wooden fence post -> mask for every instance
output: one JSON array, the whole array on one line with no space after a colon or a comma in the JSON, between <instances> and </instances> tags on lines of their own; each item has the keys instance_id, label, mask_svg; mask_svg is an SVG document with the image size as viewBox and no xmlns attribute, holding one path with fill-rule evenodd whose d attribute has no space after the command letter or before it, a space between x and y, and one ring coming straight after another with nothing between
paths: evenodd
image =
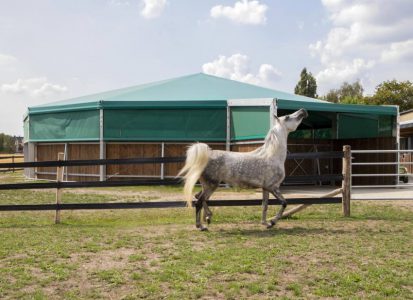
<instances>
[{"instance_id":1,"label":"wooden fence post","mask_svg":"<svg viewBox=\"0 0 413 300\"><path fill-rule=\"evenodd\" d=\"M12 157L12 163L14 164L15 163L14 154ZM13 165L12 172L14 173L15 172L15 168Z\"/></svg>"},{"instance_id":2,"label":"wooden fence post","mask_svg":"<svg viewBox=\"0 0 413 300\"><path fill-rule=\"evenodd\" d=\"M63 181L63 172L64 168L62 166L58 166L57 168L56 177L56 182L58 183L62 181ZM61 203L62 189L58 188L56 190L56 203L57 205ZM58 209L56 209L55 220L55 224L59 224L60 222L60 210ZM59 152L58 155L58 161L60 161L64 160L64 154L63 152Z\"/></svg>"},{"instance_id":3,"label":"wooden fence post","mask_svg":"<svg viewBox=\"0 0 413 300\"><path fill-rule=\"evenodd\" d=\"M342 161L342 171L343 175L342 188L343 192L342 203L343 216L345 217L349 217L350 215L350 211L351 189L351 147L348 145L344 145L343 148L344 155Z\"/></svg>"}]
</instances>

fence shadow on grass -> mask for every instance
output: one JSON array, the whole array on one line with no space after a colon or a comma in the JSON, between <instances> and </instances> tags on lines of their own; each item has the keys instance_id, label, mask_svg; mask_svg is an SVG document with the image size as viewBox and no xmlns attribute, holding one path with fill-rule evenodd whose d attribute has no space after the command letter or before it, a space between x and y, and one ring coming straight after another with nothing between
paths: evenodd
<instances>
[{"instance_id":1,"label":"fence shadow on grass","mask_svg":"<svg viewBox=\"0 0 413 300\"><path fill-rule=\"evenodd\" d=\"M265 238L273 236L278 236L282 235L289 236L301 236L314 235L337 234L345 234L351 232L341 229L316 228L299 227L285 228L278 228L266 229L262 228L246 229L239 229L223 230L219 231L224 235L231 236L246 236L260 238Z\"/></svg>"}]
</instances>

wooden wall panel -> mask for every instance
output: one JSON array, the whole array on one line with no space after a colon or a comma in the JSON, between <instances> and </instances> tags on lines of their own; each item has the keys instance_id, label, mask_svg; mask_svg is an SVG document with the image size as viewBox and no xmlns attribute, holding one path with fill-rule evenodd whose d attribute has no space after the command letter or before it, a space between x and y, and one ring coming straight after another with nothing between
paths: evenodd
<instances>
[{"instance_id":1,"label":"wooden wall panel","mask_svg":"<svg viewBox=\"0 0 413 300\"><path fill-rule=\"evenodd\" d=\"M111 143L106 145L106 156L108 159L129 158L154 157L161 157L161 144L137 144ZM106 172L108 177L115 175L119 176L124 175L139 175L143 177L149 177L160 176L160 164L132 164L128 165L108 165ZM119 178L113 177L109 180L119 180Z\"/></svg>"},{"instance_id":2,"label":"wooden wall panel","mask_svg":"<svg viewBox=\"0 0 413 300\"><path fill-rule=\"evenodd\" d=\"M187 148L192 144L190 143L186 144L165 144L165 157L176 157L183 156L183 158L186 154ZM164 168L165 176L174 177L179 173L179 170L183 167L184 163L167 163L169 164L165 164ZM209 144L210 147L215 150L225 150L225 144Z\"/></svg>"},{"instance_id":3,"label":"wooden wall panel","mask_svg":"<svg viewBox=\"0 0 413 300\"><path fill-rule=\"evenodd\" d=\"M186 152L187 148L192 144L187 143L189 144L166 144L165 147L165 157L178 157L183 156L183 158L186 154ZM184 163L168 163L164 165L164 175L167 177L172 176L176 176L181 168L183 167Z\"/></svg>"},{"instance_id":4,"label":"wooden wall panel","mask_svg":"<svg viewBox=\"0 0 413 300\"><path fill-rule=\"evenodd\" d=\"M99 144L68 144L68 160L90 160L99 159L100 155L99 154L100 148ZM67 179L70 181L99 181L99 166L75 166L67 168L67 174L78 174L97 175L95 176L68 176ZM64 178L66 179L65 175Z\"/></svg>"},{"instance_id":5,"label":"wooden wall panel","mask_svg":"<svg viewBox=\"0 0 413 300\"><path fill-rule=\"evenodd\" d=\"M60 152L64 152L64 144L37 144L36 149L36 156L35 160L38 161L53 161L57 160L59 151ZM40 167L35 169L38 172L49 172L56 173L56 167ZM56 175L37 174L37 178L40 179L56 180Z\"/></svg>"},{"instance_id":6,"label":"wooden wall panel","mask_svg":"<svg viewBox=\"0 0 413 300\"><path fill-rule=\"evenodd\" d=\"M161 157L161 143L150 143L146 144L136 143L107 143L106 148L106 155L108 159L144 157ZM341 151L343 145L349 145L354 149L395 149L395 138L372 138L370 139L360 139L325 141L317 140L317 151ZM320 160L318 165L314 160L287 160L286 165L286 175L292 175L323 174L341 173L341 160ZM137 164L135 165L107 165L107 176L112 180L117 180L121 178L110 177L114 175L127 175L122 179L127 179L131 175L139 175L145 177L161 177L161 164ZM99 144L76 144L68 144L68 159L99 159ZM58 152L64 152L64 144L38 144L36 150L36 161L56 160ZM396 173L398 169L394 166L353 166L353 173ZM382 177L365 177L353 178L353 183L358 185L379 184L394 184L397 177ZM379 161L384 162L395 161L396 154L357 154L354 161L373 162ZM288 151L293 152L315 152L312 140L289 140ZM172 143L165 143L165 157L185 156L186 150L190 144ZM91 174L99 175L99 166L88 166L84 167L68 167L68 173ZM183 163L164 164L164 176L174 178L182 167ZM262 145L261 143L251 144L233 145L230 150L242 152L251 151ZM98 180L99 177L69 176L67 180L82 181ZM225 143L220 144L209 144L212 149L225 150ZM38 179L55 179L55 175L44 175L38 174ZM56 168L37 168L41 172L56 172Z\"/></svg>"},{"instance_id":7,"label":"wooden wall panel","mask_svg":"<svg viewBox=\"0 0 413 300\"><path fill-rule=\"evenodd\" d=\"M99 144L68 144L68 160L73 160L78 159L82 160L93 159L99 159ZM99 180L99 166L84 166L78 167L67 167L67 173L78 174L89 174L98 175L93 177L87 176L66 176L66 169L64 173L64 179L71 181L94 181ZM64 152L65 147L64 144L37 144L36 153L37 157L36 158L37 161L55 161L59 152ZM37 168L37 172L49 172L56 173L56 167L45 167L43 168ZM56 175L37 174L37 178L41 179L56 180Z\"/></svg>"}]
</instances>

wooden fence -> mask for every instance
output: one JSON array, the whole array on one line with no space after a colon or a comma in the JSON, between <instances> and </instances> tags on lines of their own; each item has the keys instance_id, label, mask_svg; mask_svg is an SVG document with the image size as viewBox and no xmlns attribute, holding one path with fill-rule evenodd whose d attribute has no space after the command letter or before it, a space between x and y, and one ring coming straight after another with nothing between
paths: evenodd
<instances>
[{"instance_id":1,"label":"wooden fence","mask_svg":"<svg viewBox=\"0 0 413 300\"><path fill-rule=\"evenodd\" d=\"M10 161L13 165L16 161L17 162L24 160L24 156L22 155L10 155L8 156L0 156L0 162L6 160ZM22 168L18 168L13 167L6 169L0 169L0 173L9 172L14 172L18 170L22 170Z\"/></svg>"},{"instance_id":2,"label":"wooden fence","mask_svg":"<svg viewBox=\"0 0 413 300\"><path fill-rule=\"evenodd\" d=\"M75 182L63 182L63 167L83 166L116 165L147 164L172 164L185 161L185 157L166 157L144 158L112 159L72 160L63 160L63 154L59 154L57 161L26 162L18 163L6 163L0 164L0 169L9 168L28 168L51 167L57 168L57 177L55 182L41 182L4 184L0 184L0 190L35 189L48 189L53 188L57 190L56 197L56 203L52 204L0 205L0 211L19 211L28 210L32 211L43 210L56 210L56 215L55 222L59 224L60 218L60 210L89 209L118 209L141 208L166 208L183 207L187 204L183 201L169 201L149 202L127 203L61 203L61 195L62 189L73 188L111 187L128 186L161 185L177 185L181 184L181 179L146 179L122 181L97 181ZM348 168L350 156L349 148L344 148L344 152L339 151L333 152L301 153L288 153L287 160L302 159L306 160L323 159L343 159L343 174L287 176L284 181L290 183L302 182L327 181L337 181L342 182L342 188L330 194L335 195L342 192L343 197L333 197L328 196L317 198L298 198L288 199L288 204L300 204L304 207L314 204L343 203L343 213L346 217L350 215L350 189L349 180L350 172ZM209 201L207 205L214 206L253 206L262 204L262 199L255 200L219 200ZM275 199L269 201L269 205L281 205L280 201Z\"/></svg>"}]
</instances>

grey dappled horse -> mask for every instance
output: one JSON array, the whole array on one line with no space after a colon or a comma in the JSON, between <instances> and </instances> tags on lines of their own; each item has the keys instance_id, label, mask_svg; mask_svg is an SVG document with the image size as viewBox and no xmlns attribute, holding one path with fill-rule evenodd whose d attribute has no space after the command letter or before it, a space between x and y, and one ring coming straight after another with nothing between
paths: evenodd
<instances>
[{"instance_id":1,"label":"grey dappled horse","mask_svg":"<svg viewBox=\"0 0 413 300\"><path fill-rule=\"evenodd\" d=\"M212 214L206 203L221 182L235 186L253 188L262 188L271 193L283 204L277 215L267 222L267 217L268 199L263 199L262 224L269 228L273 227L282 216L283 212L287 205L287 203L280 191L280 185L285 177L284 165L287 154L287 139L289 133L295 131L303 119L308 116L307 110L301 109L292 114L280 117L275 116L275 124L269 131L262 146L253 151L244 153L218 150L211 150L208 145L201 143L197 143L190 146L187 151L186 163L179 173L179 175L184 175L185 182L184 189L184 194L188 206L192 206L192 194L194 186L199 179L202 186L202 190L194 196L197 200L196 205L196 227L203 231L208 229L201 224L201 209L204 208L204 217L209 224L211 220Z\"/></svg>"}]
</instances>

